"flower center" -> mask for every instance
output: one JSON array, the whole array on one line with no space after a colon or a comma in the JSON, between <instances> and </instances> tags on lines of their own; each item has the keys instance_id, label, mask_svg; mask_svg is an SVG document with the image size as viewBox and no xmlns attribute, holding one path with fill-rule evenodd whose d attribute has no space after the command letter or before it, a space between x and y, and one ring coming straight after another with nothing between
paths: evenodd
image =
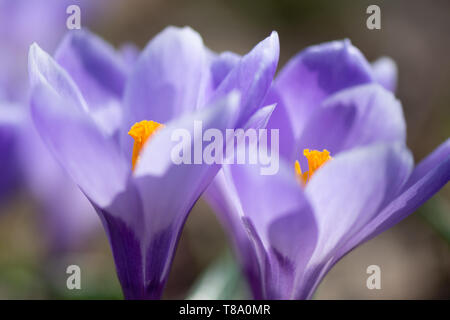
<instances>
[{"instance_id":1,"label":"flower center","mask_svg":"<svg viewBox=\"0 0 450 320\"><path fill-rule=\"evenodd\" d=\"M132 155L132 170L134 170L136 165L139 160L139 156L141 151L150 137L154 135L160 128L164 127L164 125L154 121L143 120L134 124L131 128L128 133L134 140L134 143Z\"/></svg>"},{"instance_id":2,"label":"flower center","mask_svg":"<svg viewBox=\"0 0 450 320\"><path fill-rule=\"evenodd\" d=\"M329 151L324 149L323 151L304 149L303 154L307 158L309 170L303 173L302 172L300 165L298 161L295 162L295 167L296 175L304 186L309 181L315 172L327 162L333 158L330 155Z\"/></svg>"}]
</instances>

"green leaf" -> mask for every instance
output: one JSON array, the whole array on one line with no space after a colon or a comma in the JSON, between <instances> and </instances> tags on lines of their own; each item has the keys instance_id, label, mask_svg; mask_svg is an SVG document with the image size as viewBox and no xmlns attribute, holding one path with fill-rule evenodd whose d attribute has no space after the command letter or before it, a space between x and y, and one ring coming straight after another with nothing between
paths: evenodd
<instances>
[{"instance_id":1,"label":"green leaf","mask_svg":"<svg viewBox=\"0 0 450 320\"><path fill-rule=\"evenodd\" d=\"M450 243L450 204L442 196L436 195L435 197L422 206L419 211L419 215L433 227L446 241Z\"/></svg>"},{"instance_id":2,"label":"green leaf","mask_svg":"<svg viewBox=\"0 0 450 320\"><path fill-rule=\"evenodd\" d=\"M241 273L241 271L232 254L228 250L220 255L218 259L211 264L199 278L195 282L187 296L186 300L221 300L244 299L249 299L249 292L245 281Z\"/></svg>"}]
</instances>

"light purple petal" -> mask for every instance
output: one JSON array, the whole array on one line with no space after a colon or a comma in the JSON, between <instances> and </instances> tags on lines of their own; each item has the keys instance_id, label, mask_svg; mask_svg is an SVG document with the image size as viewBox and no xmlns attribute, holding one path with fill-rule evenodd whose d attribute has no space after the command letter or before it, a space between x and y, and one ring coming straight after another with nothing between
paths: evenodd
<instances>
[{"instance_id":1,"label":"light purple petal","mask_svg":"<svg viewBox=\"0 0 450 320\"><path fill-rule=\"evenodd\" d=\"M311 260L308 265L308 269L304 276L298 279L297 298L306 298L310 296L324 274L340 246L365 226L393 196L399 192L409 176L413 165L412 157L408 150L400 145L375 145L342 153L324 166L311 178L305 190L308 199L314 211L318 227L318 242Z\"/></svg>"},{"instance_id":2,"label":"light purple petal","mask_svg":"<svg viewBox=\"0 0 450 320\"><path fill-rule=\"evenodd\" d=\"M256 110L262 106L273 79L277 67L279 55L279 41L277 32L273 32L270 36L261 42L246 55L241 60L228 74L219 86L211 98L212 101L234 90L238 90L241 94L241 113L239 125L243 125Z\"/></svg>"},{"instance_id":3,"label":"light purple petal","mask_svg":"<svg viewBox=\"0 0 450 320\"><path fill-rule=\"evenodd\" d=\"M374 81L370 64L366 60L359 50L351 44L349 40L336 41L310 47L306 49L290 60L280 73L276 80L275 85L284 102L292 120L296 138L300 134L313 111L320 106L321 102L330 95L340 90L361 84L372 82Z\"/></svg>"},{"instance_id":4,"label":"light purple petal","mask_svg":"<svg viewBox=\"0 0 450 320\"><path fill-rule=\"evenodd\" d=\"M405 218L416 210L447 184L450 178L450 138L447 141L442 144L431 154L426 158L415 168L400 195L396 197L366 226L355 237L354 236L340 253L343 255L354 247L367 240L383 232Z\"/></svg>"},{"instance_id":5,"label":"light purple petal","mask_svg":"<svg viewBox=\"0 0 450 320\"><path fill-rule=\"evenodd\" d=\"M309 205L295 176L295 172L290 166L282 165L278 174L266 176L260 173L259 166L245 165L233 165L228 167L231 173L232 179L228 186L235 189L238 201L235 205L234 211L226 213L230 215L241 216L241 227L247 228L248 224L252 225L254 235L249 234L249 240L258 237L270 261L270 270L265 265L264 260L260 260L259 267L262 275L263 289L262 297L266 299L284 299L291 298L296 273L302 273L315 247L317 238L317 230L315 218ZM243 256L244 261L253 256ZM242 250L240 246L246 246L242 242L237 249ZM237 233L239 230L231 230L230 233ZM240 253L245 254L245 248ZM259 201L254 201L256 196ZM251 266L251 261L246 263ZM247 222L243 226L242 222Z\"/></svg>"},{"instance_id":6,"label":"light purple petal","mask_svg":"<svg viewBox=\"0 0 450 320\"><path fill-rule=\"evenodd\" d=\"M213 56L211 64L211 68L213 83L213 88L216 89L226 77L233 68L240 62L241 56L235 53L231 52L223 52L216 56Z\"/></svg>"},{"instance_id":7,"label":"light purple petal","mask_svg":"<svg viewBox=\"0 0 450 320\"><path fill-rule=\"evenodd\" d=\"M320 239L319 251L321 255L325 255L345 236L352 233L369 221L386 200L398 192L409 176L413 165L411 155L404 147L387 145L377 145L342 153L321 168L311 179L306 187L305 191L316 215L319 227Z\"/></svg>"},{"instance_id":8,"label":"light purple petal","mask_svg":"<svg viewBox=\"0 0 450 320\"><path fill-rule=\"evenodd\" d=\"M207 189L204 194L205 199L214 210L229 236L232 244L237 254L238 259L252 291L254 299L263 299L265 295L265 274L263 274L265 268L269 268L269 262L267 254L256 231L249 221L244 218L238 194L234 186L229 166L223 166Z\"/></svg>"},{"instance_id":9,"label":"light purple petal","mask_svg":"<svg viewBox=\"0 0 450 320\"><path fill-rule=\"evenodd\" d=\"M382 57L372 63L372 67L375 80L377 82L381 85L386 89L392 92L395 92L397 85L398 70L395 61L388 57Z\"/></svg>"},{"instance_id":10,"label":"light purple petal","mask_svg":"<svg viewBox=\"0 0 450 320\"><path fill-rule=\"evenodd\" d=\"M272 104L261 108L256 111L249 119L245 125L244 130L253 129L257 130L261 129L265 129L267 125L270 120L273 113L276 108L276 104ZM270 137L269 133L267 137Z\"/></svg>"},{"instance_id":11,"label":"light purple petal","mask_svg":"<svg viewBox=\"0 0 450 320\"><path fill-rule=\"evenodd\" d=\"M284 102L281 96L277 93L276 89L272 86L268 93L264 104L271 104L276 103L275 109L271 116L267 125L267 129L270 130L275 129L279 131L279 153L282 158L288 161L292 160L293 147L295 143L294 137L294 133L289 115Z\"/></svg>"},{"instance_id":12,"label":"light purple petal","mask_svg":"<svg viewBox=\"0 0 450 320\"><path fill-rule=\"evenodd\" d=\"M131 43L127 43L119 47L119 53L124 64L131 70L134 65L137 61L139 57L140 53L140 48L135 45Z\"/></svg>"},{"instance_id":13,"label":"light purple petal","mask_svg":"<svg viewBox=\"0 0 450 320\"><path fill-rule=\"evenodd\" d=\"M87 112L89 109L87 104L77 86L67 72L44 51L36 44L33 44L30 48L28 62L29 75L31 87L32 88L36 86L46 86L48 90L53 91L65 100L68 107L72 107L83 110Z\"/></svg>"},{"instance_id":14,"label":"light purple petal","mask_svg":"<svg viewBox=\"0 0 450 320\"><path fill-rule=\"evenodd\" d=\"M304 149L329 150L333 157L340 152L354 148L377 143L388 143L401 142L406 143L406 126L400 102L388 91L376 84L369 84L351 88L341 91L324 101L318 110L310 117L300 138L296 145L294 159L299 159L302 166L306 166L305 158L301 156Z\"/></svg>"},{"instance_id":15,"label":"light purple petal","mask_svg":"<svg viewBox=\"0 0 450 320\"><path fill-rule=\"evenodd\" d=\"M107 43L100 38L87 31L75 31L69 33L64 39L55 54L55 60L69 73L71 77L76 83L88 105L90 112L95 120L106 134L112 135L120 128L121 122L121 107L120 103L123 93L128 69L119 54Z\"/></svg>"},{"instance_id":16,"label":"light purple petal","mask_svg":"<svg viewBox=\"0 0 450 320\"><path fill-rule=\"evenodd\" d=\"M125 91L124 104L124 118L122 142L126 153L130 153L132 143L130 143L126 133L134 123L144 120L152 120L161 123L165 123L190 111L194 110L204 101L205 97L207 84L210 80L210 73L205 49L201 36L196 32L188 27L182 28L168 27L151 40L140 56L131 74Z\"/></svg>"},{"instance_id":17,"label":"light purple petal","mask_svg":"<svg viewBox=\"0 0 450 320\"><path fill-rule=\"evenodd\" d=\"M125 186L125 182L129 173L129 168L121 157L118 149L114 143L101 133L94 123L84 111L70 105L70 101L66 100L44 85L36 85L33 91L31 103L32 117L37 130L50 150L62 166L88 197L100 206L107 206Z\"/></svg>"},{"instance_id":18,"label":"light purple petal","mask_svg":"<svg viewBox=\"0 0 450 320\"><path fill-rule=\"evenodd\" d=\"M427 174L434 169L446 161L450 154L450 138L449 138L439 146L430 154L417 165L411 175L407 183L406 188L412 185L421 179Z\"/></svg>"},{"instance_id":19,"label":"light purple petal","mask_svg":"<svg viewBox=\"0 0 450 320\"><path fill-rule=\"evenodd\" d=\"M59 46L55 54L55 59L70 75L77 84L81 92L90 105L103 104L107 99L120 98L123 94L127 72L127 68L113 47L95 35L85 30L76 31L68 33Z\"/></svg>"}]
</instances>

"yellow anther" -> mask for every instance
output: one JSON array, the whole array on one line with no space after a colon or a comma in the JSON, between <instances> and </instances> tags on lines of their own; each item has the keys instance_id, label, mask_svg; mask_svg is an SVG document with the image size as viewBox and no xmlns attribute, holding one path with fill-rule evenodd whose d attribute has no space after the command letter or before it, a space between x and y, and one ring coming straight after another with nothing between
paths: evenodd
<instances>
[{"instance_id":1,"label":"yellow anther","mask_svg":"<svg viewBox=\"0 0 450 320\"><path fill-rule=\"evenodd\" d=\"M134 124L131 128L128 133L134 140L134 143L132 157L132 169L134 170L136 165L139 160L139 156L141 151L150 137L154 135L160 128L165 127L162 124L152 121L143 120Z\"/></svg>"},{"instance_id":2,"label":"yellow anther","mask_svg":"<svg viewBox=\"0 0 450 320\"><path fill-rule=\"evenodd\" d=\"M304 186L309 181L315 172L327 162L333 158L330 155L329 151L324 149L323 151L304 149L303 155L307 158L308 162L308 168L309 170L303 173L301 169L300 164L297 160L295 163L295 167L296 175Z\"/></svg>"}]
</instances>

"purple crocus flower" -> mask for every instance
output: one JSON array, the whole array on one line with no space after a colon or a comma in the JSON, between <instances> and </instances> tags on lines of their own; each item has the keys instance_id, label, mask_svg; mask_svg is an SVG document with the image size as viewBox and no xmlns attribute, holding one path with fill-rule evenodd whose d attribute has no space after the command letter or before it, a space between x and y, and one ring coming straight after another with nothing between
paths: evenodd
<instances>
[{"instance_id":1,"label":"purple crocus flower","mask_svg":"<svg viewBox=\"0 0 450 320\"><path fill-rule=\"evenodd\" d=\"M29 58L30 79L33 87L31 110L35 126L49 149L90 201L100 217L110 241L118 275L125 297L132 299L160 298L183 225L190 209L220 168L218 164L175 165L171 159L171 152L174 145L171 136L174 130L183 128L194 134L192 147L201 137L193 131L194 119L202 122L203 130L214 128L223 131L255 117L268 118L273 108L260 109L275 72L279 53L278 38L275 32L230 68L222 55L217 55L204 47L201 36L191 29L169 27L156 36L141 53L128 77L124 78L114 50L99 39L85 32L72 34L65 40L53 59L36 45L31 46ZM118 100L105 99L105 92L115 92Z\"/></svg>"},{"instance_id":2,"label":"purple crocus flower","mask_svg":"<svg viewBox=\"0 0 450 320\"><path fill-rule=\"evenodd\" d=\"M450 139L445 142L414 168L412 156L406 146L406 127L400 103L388 89L394 90L396 81L396 69L391 60L384 59L371 66L356 47L347 40L327 43L308 48L293 58L279 74L265 103L278 103L267 127L280 129L280 169L277 175L261 176L258 167L250 165L228 165L223 167L207 191L207 199L216 210L229 233L255 298L262 299L310 299L319 283L336 262L352 249L389 228L413 212L448 182L450 175Z\"/></svg>"}]
</instances>

